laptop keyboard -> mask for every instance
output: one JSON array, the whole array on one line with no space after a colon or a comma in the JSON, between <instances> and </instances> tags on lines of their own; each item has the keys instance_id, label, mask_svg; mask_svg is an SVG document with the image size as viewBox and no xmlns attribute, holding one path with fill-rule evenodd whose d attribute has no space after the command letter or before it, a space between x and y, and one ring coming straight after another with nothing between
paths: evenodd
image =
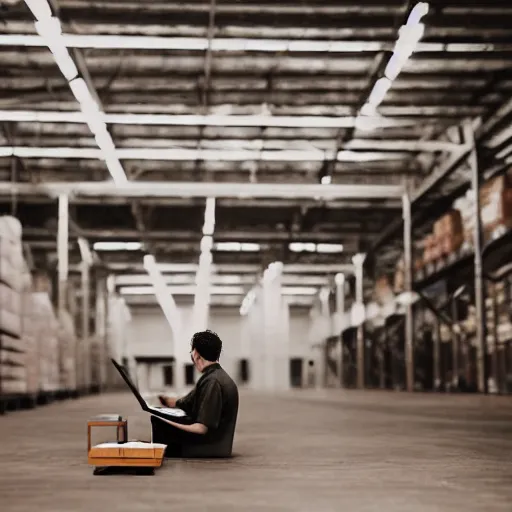
<instances>
[{"instance_id":1,"label":"laptop keyboard","mask_svg":"<svg viewBox=\"0 0 512 512\"><path fill-rule=\"evenodd\" d=\"M163 408L157 407L149 407L149 409L156 410L160 411L172 416L178 417L182 417L186 416L186 414L183 410L176 408L169 408L161 407Z\"/></svg>"}]
</instances>

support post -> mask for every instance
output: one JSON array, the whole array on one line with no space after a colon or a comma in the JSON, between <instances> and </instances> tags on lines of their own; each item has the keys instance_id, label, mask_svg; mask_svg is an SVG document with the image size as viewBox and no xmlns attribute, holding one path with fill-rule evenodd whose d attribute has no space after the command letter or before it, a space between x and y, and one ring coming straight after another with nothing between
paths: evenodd
<instances>
[{"instance_id":1,"label":"support post","mask_svg":"<svg viewBox=\"0 0 512 512\"><path fill-rule=\"evenodd\" d=\"M365 358L364 333L363 321L357 328L357 385L358 389L363 389L365 386ZM356 305L362 308L364 305L363 270L363 266L366 254L356 254L352 260L355 268L356 286Z\"/></svg>"},{"instance_id":2,"label":"support post","mask_svg":"<svg viewBox=\"0 0 512 512\"><path fill-rule=\"evenodd\" d=\"M89 390L91 386L91 356L90 333L90 266L86 261L82 261L81 266L81 277L82 299L82 365L83 377L81 381L85 389Z\"/></svg>"},{"instance_id":3,"label":"support post","mask_svg":"<svg viewBox=\"0 0 512 512\"><path fill-rule=\"evenodd\" d=\"M322 383L323 387L330 387L331 380L329 376L330 369L329 364L329 344L328 339L332 333L330 313L329 302L330 290L326 286L320 290L319 296L321 312L321 338L322 356L323 366Z\"/></svg>"},{"instance_id":4,"label":"support post","mask_svg":"<svg viewBox=\"0 0 512 512\"><path fill-rule=\"evenodd\" d=\"M478 388L479 392L483 393L487 393L487 380L485 359L486 357L486 335L485 312L485 300L483 278L482 245L483 247L481 217L480 196L479 192L480 188L480 180L476 148L475 146L469 157L469 162L471 169L471 183L472 187L474 211L474 263L476 327L477 358ZM470 142L475 143L473 133L471 133L472 141L466 140L466 144ZM466 134L469 135L469 128Z\"/></svg>"},{"instance_id":5,"label":"support post","mask_svg":"<svg viewBox=\"0 0 512 512\"><path fill-rule=\"evenodd\" d=\"M451 328L452 348L452 374L452 384L457 390L459 387L460 366L459 363L460 329L458 324L459 320L458 317L457 298L453 296L451 304L451 314L452 324Z\"/></svg>"},{"instance_id":6,"label":"support post","mask_svg":"<svg viewBox=\"0 0 512 512\"><path fill-rule=\"evenodd\" d=\"M411 204L410 199L407 193L402 198L404 234L404 291L409 294L412 292L412 233ZM413 304L408 302L406 309L405 338L406 377L407 389L410 392L414 391L415 376L414 373L414 343Z\"/></svg>"},{"instance_id":7,"label":"support post","mask_svg":"<svg viewBox=\"0 0 512 512\"><path fill-rule=\"evenodd\" d=\"M345 278L344 274L340 273L335 276L336 292L336 306L337 314L339 319L337 336L339 336L339 343L340 347L338 365L339 363L339 383L340 387L344 387L344 377L343 372L344 365L343 356L344 352L342 331L343 327L343 320L345 309Z\"/></svg>"},{"instance_id":8,"label":"support post","mask_svg":"<svg viewBox=\"0 0 512 512\"><path fill-rule=\"evenodd\" d=\"M441 339L440 322L438 318L434 316L435 327L433 333L433 368L434 372L433 379L433 387L435 391L439 391L441 387L440 349Z\"/></svg>"},{"instance_id":9,"label":"support post","mask_svg":"<svg viewBox=\"0 0 512 512\"><path fill-rule=\"evenodd\" d=\"M98 384L101 390L103 390L106 382L105 375L105 363L107 355L105 343L106 333L105 325L106 313L106 282L104 276L99 275L96 281L96 313L95 317L96 323L95 327L96 335L96 340L98 344L97 357L97 368Z\"/></svg>"},{"instance_id":10,"label":"support post","mask_svg":"<svg viewBox=\"0 0 512 512\"><path fill-rule=\"evenodd\" d=\"M62 320L66 310L67 304L67 284L69 263L68 258L69 230L69 211L68 196L65 194L60 194L58 200L58 238L57 242L58 254L58 312L59 320Z\"/></svg>"}]
</instances>

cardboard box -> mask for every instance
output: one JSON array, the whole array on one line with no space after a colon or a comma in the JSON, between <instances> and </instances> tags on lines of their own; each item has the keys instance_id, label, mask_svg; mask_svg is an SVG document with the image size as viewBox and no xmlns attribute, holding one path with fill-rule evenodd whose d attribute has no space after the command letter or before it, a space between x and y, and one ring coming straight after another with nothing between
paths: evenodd
<instances>
[{"instance_id":1,"label":"cardboard box","mask_svg":"<svg viewBox=\"0 0 512 512\"><path fill-rule=\"evenodd\" d=\"M443 238L440 244L441 248L442 255L449 255L459 250L462 245L464 241L464 237L462 233L452 235L446 234Z\"/></svg>"},{"instance_id":2,"label":"cardboard box","mask_svg":"<svg viewBox=\"0 0 512 512\"><path fill-rule=\"evenodd\" d=\"M463 226L461 212L458 210L450 210L446 215L442 217L441 221L442 225L443 235L448 235L455 236L463 234Z\"/></svg>"},{"instance_id":3,"label":"cardboard box","mask_svg":"<svg viewBox=\"0 0 512 512\"><path fill-rule=\"evenodd\" d=\"M493 234L497 228L501 227L508 229L512 229L512 189L511 180L508 175L503 175L490 180L482 186L480 192L481 214L482 223L484 234L484 240L487 241L493 237Z\"/></svg>"}]
</instances>

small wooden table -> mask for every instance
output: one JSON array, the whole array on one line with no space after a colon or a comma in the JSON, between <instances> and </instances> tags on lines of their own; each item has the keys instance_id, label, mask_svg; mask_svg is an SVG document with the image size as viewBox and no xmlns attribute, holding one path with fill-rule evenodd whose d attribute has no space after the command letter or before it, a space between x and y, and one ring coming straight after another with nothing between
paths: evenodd
<instances>
[{"instance_id":1,"label":"small wooden table","mask_svg":"<svg viewBox=\"0 0 512 512\"><path fill-rule=\"evenodd\" d=\"M128 442L127 431L128 433L127 420L123 420L121 416L113 415L96 416L88 421L88 464L96 468L93 474L101 474L102 470L99 468L120 468L124 467L141 468L145 468L151 471L162 465L166 446L162 444L148 443L137 441ZM92 446L91 439L91 433L92 427L117 427L117 437L116 442L102 443L98 445Z\"/></svg>"},{"instance_id":2,"label":"small wooden table","mask_svg":"<svg viewBox=\"0 0 512 512\"><path fill-rule=\"evenodd\" d=\"M117 427L117 434L116 438L118 443L128 442L128 425L127 420L125 420L119 415L101 415L91 418L88 422L87 441L88 445L87 449L89 454L91 447L91 435L93 427Z\"/></svg>"}]
</instances>

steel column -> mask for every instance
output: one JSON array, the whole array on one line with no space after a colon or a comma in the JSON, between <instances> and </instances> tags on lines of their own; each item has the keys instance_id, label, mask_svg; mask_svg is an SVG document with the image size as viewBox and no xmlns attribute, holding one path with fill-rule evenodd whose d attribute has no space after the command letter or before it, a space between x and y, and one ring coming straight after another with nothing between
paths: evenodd
<instances>
[{"instance_id":1,"label":"steel column","mask_svg":"<svg viewBox=\"0 0 512 512\"><path fill-rule=\"evenodd\" d=\"M474 203L474 209L473 214L475 219L474 228L474 271L476 324L477 360L478 382L478 390L483 393L487 393L487 380L485 359L486 357L486 334L485 311L485 300L483 278L483 269L482 246L483 246L481 217L480 196L479 192L480 188L480 179L478 166L477 153L473 137L473 150L470 155L469 162L471 169L471 181Z\"/></svg>"},{"instance_id":2,"label":"steel column","mask_svg":"<svg viewBox=\"0 0 512 512\"><path fill-rule=\"evenodd\" d=\"M460 328L458 324L459 320L458 317L457 298L453 297L451 305L451 312L452 326L451 330L452 344L452 361L453 359L452 368L452 384L455 388L459 388L459 382L460 366L459 364Z\"/></svg>"},{"instance_id":3,"label":"steel column","mask_svg":"<svg viewBox=\"0 0 512 512\"><path fill-rule=\"evenodd\" d=\"M362 390L365 386L365 361L364 328L362 323L357 329L357 387ZM365 254L358 254L352 258L355 269L356 285L356 304L360 305L364 304L363 266L365 258Z\"/></svg>"},{"instance_id":4,"label":"steel column","mask_svg":"<svg viewBox=\"0 0 512 512\"><path fill-rule=\"evenodd\" d=\"M58 199L58 232L57 239L58 261L58 311L59 319L62 320L66 310L67 304L67 283L69 267L68 254L69 232L69 208L67 195L60 195Z\"/></svg>"},{"instance_id":5,"label":"steel column","mask_svg":"<svg viewBox=\"0 0 512 512\"><path fill-rule=\"evenodd\" d=\"M82 310L82 368L83 376L82 383L85 389L89 389L91 385L91 354L90 331L90 267L86 261L82 261L81 266Z\"/></svg>"},{"instance_id":6,"label":"steel column","mask_svg":"<svg viewBox=\"0 0 512 512\"><path fill-rule=\"evenodd\" d=\"M411 208L411 203L408 195L404 194L402 202L403 203L404 237L404 291L410 294L412 291L412 234ZM406 307L405 340L406 374L406 383L408 391L413 391L415 382L414 367L414 329L413 306L410 302Z\"/></svg>"},{"instance_id":7,"label":"steel column","mask_svg":"<svg viewBox=\"0 0 512 512\"><path fill-rule=\"evenodd\" d=\"M341 333L343 328L343 318L345 310L345 278L344 274L340 273L335 276L336 290L336 307L339 320L338 326L338 330L336 334L339 338L340 351L338 363L339 365L339 384L342 388L344 385L344 373L343 369L344 365L343 356L343 337Z\"/></svg>"}]
</instances>

